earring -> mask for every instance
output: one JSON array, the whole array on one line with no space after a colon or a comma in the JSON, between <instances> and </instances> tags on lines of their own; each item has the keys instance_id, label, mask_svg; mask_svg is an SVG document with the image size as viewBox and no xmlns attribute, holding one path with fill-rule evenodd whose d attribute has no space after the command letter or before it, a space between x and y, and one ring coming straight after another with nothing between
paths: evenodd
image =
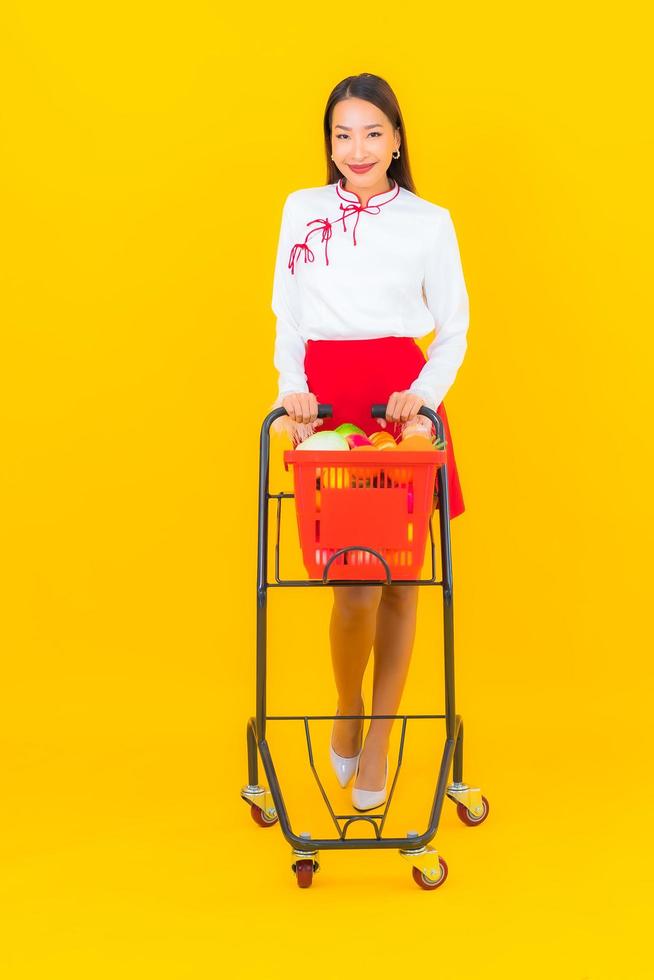
<instances>
[{"instance_id":1,"label":"earring","mask_svg":"<svg viewBox=\"0 0 654 980\"><path fill-rule=\"evenodd\" d=\"M394 150L392 154L393 159L399 159L400 155L400 152L398 148L395 152Z\"/></svg>"}]
</instances>

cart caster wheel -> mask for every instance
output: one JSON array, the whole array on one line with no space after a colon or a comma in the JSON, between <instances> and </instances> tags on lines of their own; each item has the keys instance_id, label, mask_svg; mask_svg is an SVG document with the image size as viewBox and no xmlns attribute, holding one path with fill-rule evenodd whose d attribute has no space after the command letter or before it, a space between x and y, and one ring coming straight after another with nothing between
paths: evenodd
<instances>
[{"instance_id":1,"label":"cart caster wheel","mask_svg":"<svg viewBox=\"0 0 654 980\"><path fill-rule=\"evenodd\" d=\"M310 859L301 859L293 863L291 867L296 876L298 886L301 888L307 888L311 886L314 872L318 870L319 866L317 862Z\"/></svg>"},{"instance_id":2,"label":"cart caster wheel","mask_svg":"<svg viewBox=\"0 0 654 980\"><path fill-rule=\"evenodd\" d=\"M269 827L275 825L278 821L278 816L271 817L267 816L262 809L255 804L251 804L251 816L255 823L262 827Z\"/></svg>"},{"instance_id":3,"label":"cart caster wheel","mask_svg":"<svg viewBox=\"0 0 654 980\"><path fill-rule=\"evenodd\" d=\"M441 877L434 881L424 875L421 869L414 866L412 869L413 878L417 885L426 890L433 890L441 886L446 880L448 873L448 868L444 859L440 855L438 859L441 870Z\"/></svg>"},{"instance_id":4,"label":"cart caster wheel","mask_svg":"<svg viewBox=\"0 0 654 980\"><path fill-rule=\"evenodd\" d=\"M478 816L474 815L461 803L457 803L457 814L463 823L469 826L477 826L485 821L489 812L489 804L487 798L482 795L483 812Z\"/></svg>"}]
</instances>

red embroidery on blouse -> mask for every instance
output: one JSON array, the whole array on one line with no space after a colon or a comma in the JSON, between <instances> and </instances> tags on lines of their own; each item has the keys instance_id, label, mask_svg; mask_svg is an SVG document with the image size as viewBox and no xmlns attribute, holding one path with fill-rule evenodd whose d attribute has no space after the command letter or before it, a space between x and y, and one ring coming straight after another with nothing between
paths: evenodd
<instances>
[{"instance_id":1,"label":"red embroidery on blouse","mask_svg":"<svg viewBox=\"0 0 654 980\"><path fill-rule=\"evenodd\" d=\"M372 205L368 202L365 206L349 202L345 207L342 203L338 205L342 212L341 217L332 222L327 218L318 218L307 222L307 226L314 225L318 226L310 230L305 237L304 242L294 244L291 250L288 265L293 275L298 257L303 251L305 263L314 261L314 254L307 242L311 235L318 231L322 230L321 240L325 246L325 257L326 265L329 265L327 249L329 239L331 238L333 225L343 222L343 232L347 233L346 219L353 214L357 215L353 231L353 243L356 247L356 228L362 211L372 214L379 214L383 205L394 199L399 192L399 184L395 181L395 194L380 204ZM339 192L340 184L340 179L336 186L337 193Z\"/></svg>"},{"instance_id":2,"label":"red embroidery on blouse","mask_svg":"<svg viewBox=\"0 0 654 980\"><path fill-rule=\"evenodd\" d=\"M291 273L294 274L294 267L297 260L297 255L303 251L304 251L304 262L314 262L314 254L305 239L305 243L296 243L291 250L288 266L291 269Z\"/></svg>"}]
</instances>

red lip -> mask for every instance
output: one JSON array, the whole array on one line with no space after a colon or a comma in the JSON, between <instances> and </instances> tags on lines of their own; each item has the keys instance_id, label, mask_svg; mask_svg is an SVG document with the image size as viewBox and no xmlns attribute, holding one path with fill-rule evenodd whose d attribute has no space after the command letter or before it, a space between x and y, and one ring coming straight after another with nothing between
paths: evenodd
<instances>
[{"instance_id":1,"label":"red lip","mask_svg":"<svg viewBox=\"0 0 654 980\"><path fill-rule=\"evenodd\" d=\"M358 173L366 172L372 168L375 164L374 163L366 166L349 165L350 169Z\"/></svg>"}]
</instances>

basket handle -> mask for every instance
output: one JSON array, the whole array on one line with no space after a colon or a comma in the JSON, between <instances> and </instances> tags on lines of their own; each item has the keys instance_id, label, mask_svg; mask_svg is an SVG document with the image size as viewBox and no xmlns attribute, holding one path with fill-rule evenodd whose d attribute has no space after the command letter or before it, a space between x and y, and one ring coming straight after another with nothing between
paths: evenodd
<instances>
[{"instance_id":1,"label":"basket handle","mask_svg":"<svg viewBox=\"0 0 654 980\"><path fill-rule=\"evenodd\" d=\"M329 585L328 574L330 567L335 560L341 555L351 551L365 551L372 554L383 564L386 577L386 584L392 584L392 577L390 568L387 562L379 552L370 547L359 545L352 545L337 550L328 560L323 571L323 577L322 582Z\"/></svg>"},{"instance_id":2,"label":"basket handle","mask_svg":"<svg viewBox=\"0 0 654 980\"><path fill-rule=\"evenodd\" d=\"M439 440L444 440L444 428L442 419L436 412L424 404L419 410L418 414L423 415L429 419L435 427L436 433ZM386 418L387 404L373 404L371 407L371 416L374 418Z\"/></svg>"}]
</instances>

